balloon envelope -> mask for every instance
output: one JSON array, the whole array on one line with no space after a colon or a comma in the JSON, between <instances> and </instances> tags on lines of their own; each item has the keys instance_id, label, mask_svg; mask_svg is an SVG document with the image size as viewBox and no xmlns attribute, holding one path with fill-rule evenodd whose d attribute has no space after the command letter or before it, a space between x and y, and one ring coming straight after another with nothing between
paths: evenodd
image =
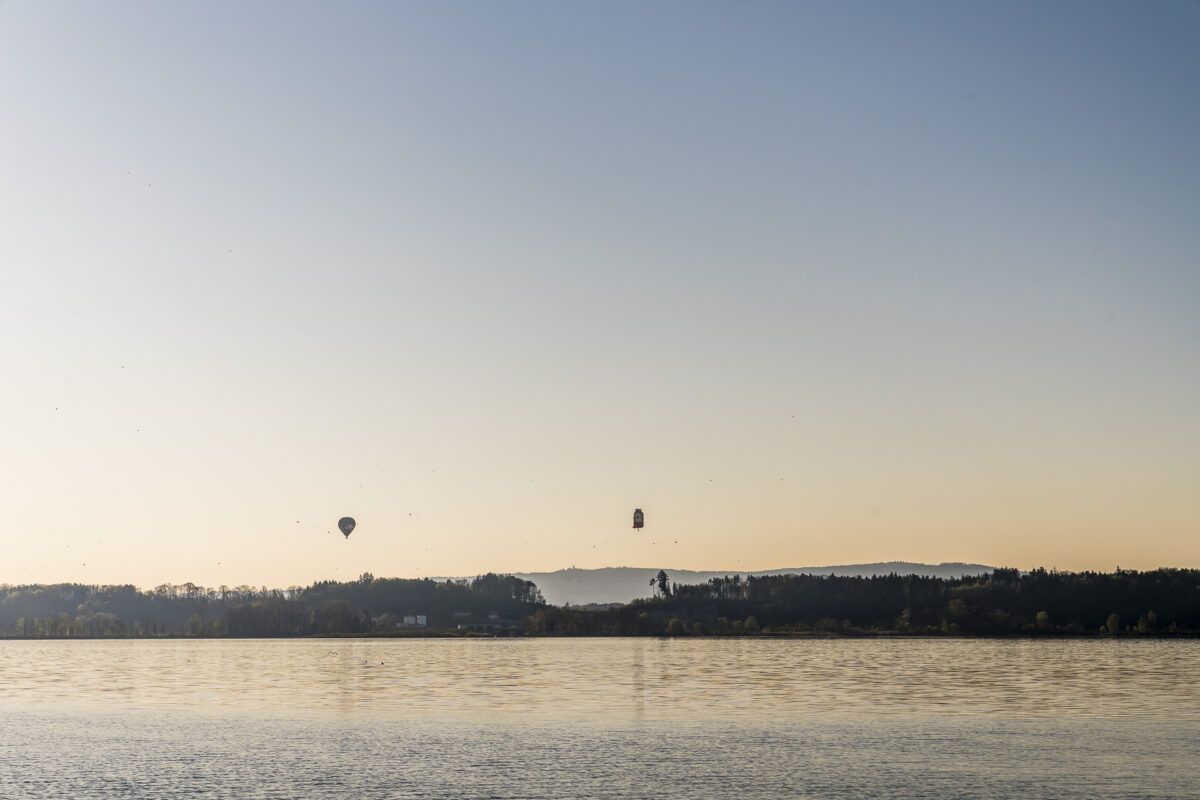
<instances>
[{"instance_id":1,"label":"balloon envelope","mask_svg":"<svg viewBox=\"0 0 1200 800\"><path fill-rule=\"evenodd\" d=\"M356 523L354 519L350 517L344 517L338 520L338 527L347 539L353 530L354 530Z\"/></svg>"}]
</instances>

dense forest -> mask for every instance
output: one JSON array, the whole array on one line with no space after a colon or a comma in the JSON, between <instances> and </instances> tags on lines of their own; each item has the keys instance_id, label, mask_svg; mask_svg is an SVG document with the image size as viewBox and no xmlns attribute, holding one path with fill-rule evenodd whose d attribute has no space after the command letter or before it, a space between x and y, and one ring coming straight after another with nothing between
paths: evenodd
<instances>
[{"instance_id":1,"label":"dense forest","mask_svg":"<svg viewBox=\"0 0 1200 800\"><path fill-rule=\"evenodd\" d=\"M535 584L512 576L489 574L467 581L378 579L367 573L352 582L318 582L306 588L294 587L286 590L256 589L248 586L208 588L189 583L181 585L164 584L146 592L131 586L91 586L75 584L0 586L0 635L32 637L168 636L293 636L459 629L504 632L520 631L527 616L545 605Z\"/></svg>"},{"instance_id":2,"label":"dense forest","mask_svg":"<svg viewBox=\"0 0 1200 800\"><path fill-rule=\"evenodd\" d=\"M858 577L783 575L717 578L695 585L674 585L664 571L651 581L655 597L616 608L547 608L538 610L529 621L528 632L543 635L702 635L791 634L1052 635L1116 634L1200 635L1200 571L1171 569L1142 572L1123 570L1107 573L1001 569L985 575L946 579L913 575Z\"/></svg>"},{"instance_id":3,"label":"dense forest","mask_svg":"<svg viewBox=\"0 0 1200 800\"><path fill-rule=\"evenodd\" d=\"M511 635L856 635L879 634L942 635L1200 635L1200 571L1172 569L1107 573L1002 569L989 574L949 579L911 575L848 577L808 575L731 576L692 585L677 585L661 570L647 588L648 599L600 607L554 607L545 603L535 583L510 575L487 574L471 580L445 581L374 578L369 572L350 582L327 581L283 590L164 584L146 592L131 586L42 585L0 586L0 636L21 637L416 635L453 631Z\"/></svg>"}]
</instances>

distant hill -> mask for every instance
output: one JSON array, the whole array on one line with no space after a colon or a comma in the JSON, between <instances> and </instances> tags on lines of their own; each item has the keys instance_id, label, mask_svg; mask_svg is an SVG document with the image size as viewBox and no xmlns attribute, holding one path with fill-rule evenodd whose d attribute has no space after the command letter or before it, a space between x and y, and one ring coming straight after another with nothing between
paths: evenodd
<instances>
[{"instance_id":1,"label":"distant hill","mask_svg":"<svg viewBox=\"0 0 1200 800\"><path fill-rule=\"evenodd\" d=\"M650 579L656 575L660 568L609 567L597 569L564 569L551 572L515 573L518 577L535 582L547 601L556 605L583 605L593 603L624 603L651 595ZM698 571L664 568L673 583L694 584L707 582L711 578L738 574L769 575L796 574L854 576L871 576L895 573L904 575L911 574L943 578L954 578L992 572L994 567L984 565L949 562L934 565L897 561L863 564L789 568L748 572L735 570L723 571Z\"/></svg>"}]
</instances>

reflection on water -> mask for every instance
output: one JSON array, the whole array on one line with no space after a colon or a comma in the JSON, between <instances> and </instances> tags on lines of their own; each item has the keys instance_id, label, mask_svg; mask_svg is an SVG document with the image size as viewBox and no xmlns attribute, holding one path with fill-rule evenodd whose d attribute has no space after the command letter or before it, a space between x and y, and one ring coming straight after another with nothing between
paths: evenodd
<instances>
[{"instance_id":1,"label":"reflection on water","mask_svg":"<svg viewBox=\"0 0 1200 800\"><path fill-rule=\"evenodd\" d=\"M6 708L29 704L102 704L109 707L216 709L224 707L318 714L346 711L396 717L457 714L626 718L700 716L760 718L764 714L825 713L997 715L1009 718L1088 717L1188 720L1200 719L1200 642L1154 640L706 639L324 640L0 641L0 700Z\"/></svg>"},{"instance_id":2,"label":"reflection on water","mask_svg":"<svg viewBox=\"0 0 1200 800\"><path fill-rule=\"evenodd\" d=\"M315 798L544 798L551 800L654 798L991 798L1196 798L1200 779L1200 643L1180 641L541 639L529 640L0 641L0 798L31 800L197 797L284 800Z\"/></svg>"}]
</instances>

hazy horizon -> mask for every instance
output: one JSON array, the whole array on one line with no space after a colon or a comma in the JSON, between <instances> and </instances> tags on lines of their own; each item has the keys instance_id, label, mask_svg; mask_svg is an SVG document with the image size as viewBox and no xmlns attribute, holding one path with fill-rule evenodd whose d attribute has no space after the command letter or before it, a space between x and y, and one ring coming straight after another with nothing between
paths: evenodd
<instances>
[{"instance_id":1,"label":"hazy horizon","mask_svg":"<svg viewBox=\"0 0 1200 800\"><path fill-rule=\"evenodd\" d=\"M38 580L0 581L0 585L50 585L68 583L102 586L132 585L144 591L163 584L182 585L189 583L210 588L248 586L255 588L282 589L298 586L302 587L325 581L355 581L366 573L377 579L424 580L468 580L490 573L535 579L540 576L557 576L580 572L596 573L628 571L653 572L664 569L677 582L686 582L691 576L746 575L771 575L808 572L814 574L859 575L862 568L898 565L915 568L915 574L978 574L982 571L1017 568L1024 573L1032 569L1042 568L1064 572L1091 572L1105 573L1133 568L1116 565L1107 569L1087 570L1067 570L1054 566L1040 565L1024 568L1001 564L986 564L965 561L917 562L899 559L845 564L817 564L728 569L680 567L665 563L656 563L639 566L625 564L590 567L569 566L543 570L483 570L471 573L425 575L387 574L367 569L355 575L320 575L308 581L273 584L250 580L235 583L229 581L205 582L185 579L156 581L140 584L130 581L112 581L100 579L89 581L54 581ZM1190 568L1161 565L1136 571L1150 572L1159 569ZM954 567L979 568L964 572ZM887 574L875 569L871 574ZM898 574L909 574L902 569Z\"/></svg>"},{"instance_id":2,"label":"hazy horizon","mask_svg":"<svg viewBox=\"0 0 1200 800\"><path fill-rule=\"evenodd\" d=\"M6 432L0 465L5 553L0 582L298 584L370 573L411 577L652 563L745 570L767 564L855 564L886 557L1079 570L1200 566L1200 157L1200 5L1108 3L500 4L122 3L0 2L0 243L0 356L8 381L0 402ZM359 522L348 541L335 528L346 514ZM646 528L631 530L633 508L645 509Z\"/></svg>"},{"instance_id":3,"label":"hazy horizon","mask_svg":"<svg viewBox=\"0 0 1200 800\"><path fill-rule=\"evenodd\" d=\"M481 572L422 576L377 573L365 569L376 578L419 579L427 578L435 580L467 579L490 572L500 574L523 575L552 574L575 571L634 570L647 570L656 571L660 569L690 573L737 573L746 574L761 573L765 574L787 570L822 570L892 564L911 564L924 567L971 566L985 566L995 568L1003 565L985 565L961 561L948 561L933 563L914 562L894 559L851 564L793 565L731 570L718 568L708 569L698 569L658 564L639 566L624 564L585 568L572 565L548 570L485 570ZM314 580L355 580L364 573L352 576L329 576L319 577ZM96 585L120 585L131 582L99 580L92 582ZM235 586L226 580L216 584L202 584L196 581L190 582L213 587L222 585ZM38 584L61 583L57 581L42 581L32 580L19 583ZM159 581L152 584L136 584L140 590L165 582ZM303 585L293 583L273 586L268 588L285 588L292 585ZM245 585L260 586L262 582L245 582ZM180 585L188 581L169 581ZM0 581L0 583L15 584L11 581Z\"/></svg>"}]
</instances>

